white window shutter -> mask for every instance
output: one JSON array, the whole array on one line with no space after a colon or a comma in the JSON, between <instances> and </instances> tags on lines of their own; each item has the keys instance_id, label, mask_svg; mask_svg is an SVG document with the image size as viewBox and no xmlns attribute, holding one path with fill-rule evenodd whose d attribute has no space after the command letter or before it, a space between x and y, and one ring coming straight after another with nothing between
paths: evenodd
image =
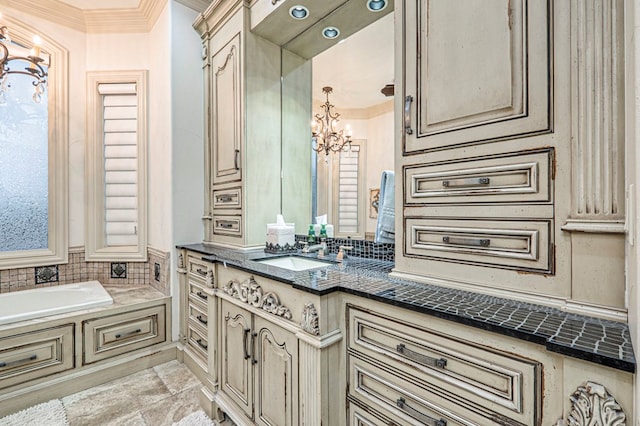
<instances>
[{"instance_id":1,"label":"white window shutter","mask_svg":"<svg viewBox=\"0 0 640 426\"><path fill-rule=\"evenodd\" d=\"M108 247L137 245L138 212L137 151L137 130L138 126L137 117L137 97L135 84L114 84L100 84L98 88L103 106L104 160L105 228L105 245Z\"/></svg>"},{"instance_id":2,"label":"white window shutter","mask_svg":"<svg viewBox=\"0 0 640 426\"><path fill-rule=\"evenodd\" d=\"M87 152L87 183L89 190L87 194L87 221L85 251L86 260L120 260L143 261L147 258L146 243L146 146L147 142L146 119L146 85L147 71L103 72L88 72L88 108L90 112L88 119L88 135L90 148Z\"/></svg>"},{"instance_id":3,"label":"white window shutter","mask_svg":"<svg viewBox=\"0 0 640 426\"><path fill-rule=\"evenodd\" d=\"M355 233L359 231L358 225L359 215L359 197L358 192L359 184L360 146L356 145L352 145L350 150L340 152L339 156L338 179L338 229L340 233Z\"/></svg>"}]
</instances>

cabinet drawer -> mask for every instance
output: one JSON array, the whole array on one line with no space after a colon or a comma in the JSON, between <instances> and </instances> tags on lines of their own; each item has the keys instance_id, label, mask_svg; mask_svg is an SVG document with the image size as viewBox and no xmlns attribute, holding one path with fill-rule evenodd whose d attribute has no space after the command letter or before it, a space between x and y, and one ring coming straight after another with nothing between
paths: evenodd
<instances>
[{"instance_id":1,"label":"cabinet drawer","mask_svg":"<svg viewBox=\"0 0 640 426\"><path fill-rule=\"evenodd\" d=\"M208 316L206 312L206 307L201 305L200 303L194 303L194 301L190 300L188 306L188 311L189 320L200 325L202 327L206 328L208 324Z\"/></svg>"},{"instance_id":2,"label":"cabinet drawer","mask_svg":"<svg viewBox=\"0 0 640 426\"><path fill-rule=\"evenodd\" d=\"M348 403L348 425L353 426L395 426L395 423L383 418L378 414L373 414L371 408L364 409L350 400Z\"/></svg>"},{"instance_id":3,"label":"cabinet drawer","mask_svg":"<svg viewBox=\"0 0 640 426\"><path fill-rule=\"evenodd\" d=\"M208 342L202 331L198 330L198 327L191 322L190 321L188 328L187 341L187 345L194 350L194 351L202 360L206 361L208 357Z\"/></svg>"},{"instance_id":4,"label":"cabinet drawer","mask_svg":"<svg viewBox=\"0 0 640 426\"><path fill-rule=\"evenodd\" d=\"M242 216L220 215L213 215L213 233L215 234L242 237Z\"/></svg>"},{"instance_id":5,"label":"cabinet drawer","mask_svg":"<svg viewBox=\"0 0 640 426\"><path fill-rule=\"evenodd\" d=\"M471 410L466 402L455 394L432 386L421 387L403 377L398 376L385 369L375 366L350 355L348 362L350 384L349 391L350 395L389 418L395 423L403 425L414 425L419 424L443 426L486 426L490 424L501 424L493 421L491 414L480 411ZM510 422L504 425L513 425L513 421Z\"/></svg>"},{"instance_id":6,"label":"cabinet drawer","mask_svg":"<svg viewBox=\"0 0 640 426\"><path fill-rule=\"evenodd\" d=\"M58 327L0 339L0 389L4 388L74 368L74 326L70 324Z\"/></svg>"},{"instance_id":7,"label":"cabinet drawer","mask_svg":"<svg viewBox=\"0 0 640 426\"><path fill-rule=\"evenodd\" d=\"M191 254L188 254L187 259L187 268L190 279L196 280L204 284L206 282L207 274L209 270L213 265Z\"/></svg>"},{"instance_id":8,"label":"cabinet drawer","mask_svg":"<svg viewBox=\"0 0 640 426\"><path fill-rule=\"evenodd\" d=\"M241 188L237 187L238 188L233 188L221 190L213 190L213 198L212 196L213 208L214 210L221 209L241 209L242 205Z\"/></svg>"},{"instance_id":9,"label":"cabinet drawer","mask_svg":"<svg viewBox=\"0 0 640 426\"><path fill-rule=\"evenodd\" d=\"M538 395L541 372L539 363L496 352L468 342L448 336L402 321L349 307L349 344L350 348L390 367L411 375L421 382L444 389L469 401L469 405L483 407L500 415L512 417L525 424L535 425L538 413L539 399Z\"/></svg>"},{"instance_id":10,"label":"cabinet drawer","mask_svg":"<svg viewBox=\"0 0 640 426\"><path fill-rule=\"evenodd\" d=\"M153 307L83 322L84 352L84 364L95 362L106 358L149 346L165 341L165 305Z\"/></svg>"},{"instance_id":11,"label":"cabinet drawer","mask_svg":"<svg viewBox=\"0 0 640 426\"><path fill-rule=\"evenodd\" d=\"M531 202L550 202L552 192L550 188L550 170L552 151L543 152L438 165L422 165L405 167L404 174L406 205L416 205L434 203L508 203Z\"/></svg>"},{"instance_id":12,"label":"cabinet drawer","mask_svg":"<svg viewBox=\"0 0 640 426\"><path fill-rule=\"evenodd\" d=\"M188 298L191 303L195 302L199 302L204 305L208 302L210 295L206 291L203 285L189 280L188 285L188 291L189 289Z\"/></svg>"},{"instance_id":13,"label":"cabinet drawer","mask_svg":"<svg viewBox=\"0 0 640 426\"><path fill-rule=\"evenodd\" d=\"M552 220L533 220L529 221L509 220L494 221L488 220L454 219L425 219L407 217L405 221L406 236L405 241L405 251L408 256L444 260L459 263L477 264L512 269L520 269L546 273L552 273L552 254L550 237Z\"/></svg>"}]
</instances>

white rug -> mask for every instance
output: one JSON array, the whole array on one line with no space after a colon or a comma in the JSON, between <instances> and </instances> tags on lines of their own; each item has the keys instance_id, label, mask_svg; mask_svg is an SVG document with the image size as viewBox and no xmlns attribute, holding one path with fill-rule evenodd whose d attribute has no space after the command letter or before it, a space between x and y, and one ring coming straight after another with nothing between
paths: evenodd
<instances>
[{"instance_id":1,"label":"white rug","mask_svg":"<svg viewBox=\"0 0 640 426\"><path fill-rule=\"evenodd\" d=\"M56 399L44 403L33 406L0 419L0 426L34 426L38 425L57 426L69 426L65 410L60 400Z\"/></svg>"},{"instance_id":2,"label":"white rug","mask_svg":"<svg viewBox=\"0 0 640 426\"><path fill-rule=\"evenodd\" d=\"M173 423L173 426L215 426L212 420L208 417L204 411L199 410L183 418L179 422Z\"/></svg>"}]
</instances>

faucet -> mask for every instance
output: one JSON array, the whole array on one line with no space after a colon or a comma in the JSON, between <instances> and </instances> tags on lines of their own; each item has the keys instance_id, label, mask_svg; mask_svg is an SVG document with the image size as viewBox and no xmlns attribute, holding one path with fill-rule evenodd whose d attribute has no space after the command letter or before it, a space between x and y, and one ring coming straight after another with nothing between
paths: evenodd
<instances>
[{"instance_id":1,"label":"faucet","mask_svg":"<svg viewBox=\"0 0 640 426\"><path fill-rule=\"evenodd\" d=\"M325 251L327 250L327 246L325 242L322 243L309 246L306 242L305 246L302 250L303 253L307 253L318 252L318 256L321 257L323 256Z\"/></svg>"}]
</instances>

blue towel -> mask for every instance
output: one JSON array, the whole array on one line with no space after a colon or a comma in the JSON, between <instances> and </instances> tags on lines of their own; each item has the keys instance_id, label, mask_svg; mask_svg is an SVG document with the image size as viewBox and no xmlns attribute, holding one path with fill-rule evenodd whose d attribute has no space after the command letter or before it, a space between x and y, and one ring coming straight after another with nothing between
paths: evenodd
<instances>
[{"instance_id":1,"label":"blue towel","mask_svg":"<svg viewBox=\"0 0 640 426\"><path fill-rule=\"evenodd\" d=\"M377 224L374 242L378 243L395 243L395 195L394 171L383 171L381 180Z\"/></svg>"}]
</instances>

